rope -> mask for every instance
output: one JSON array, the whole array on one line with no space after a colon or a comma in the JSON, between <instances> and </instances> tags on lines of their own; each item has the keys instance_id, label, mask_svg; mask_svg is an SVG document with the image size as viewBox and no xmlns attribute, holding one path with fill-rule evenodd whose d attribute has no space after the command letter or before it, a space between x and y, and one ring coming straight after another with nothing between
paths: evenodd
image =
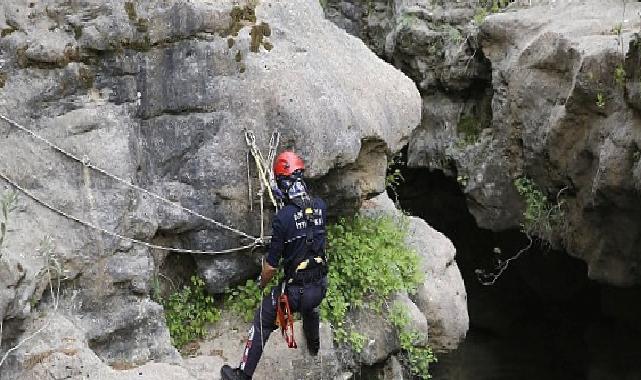
<instances>
[{"instance_id":1,"label":"rope","mask_svg":"<svg viewBox=\"0 0 641 380\"><path fill-rule=\"evenodd\" d=\"M268 161L265 160L261 152L258 148L256 144L255 134L250 130L245 130L245 137L249 150L247 157L248 183L250 199L250 208L252 204L251 194L252 192L249 163L249 152L253 157L257 168L259 179L260 189L257 194L260 202L260 239L264 240L264 193L267 191L273 205L278 212L281 203L275 199L272 191L272 187L275 183L273 172L273 163L279 142L280 135L278 131L274 131L270 139L270 145L268 155Z\"/></svg>"},{"instance_id":2,"label":"rope","mask_svg":"<svg viewBox=\"0 0 641 380\"><path fill-rule=\"evenodd\" d=\"M246 142L254 159L258 172L259 178L261 185L261 194L266 190L274 207L279 207L271 189L272 185L270 180L273 176L271 165L268 165L262 154L256 144L256 140L253 131L246 130L245 133ZM272 139L270 141L270 150L268 156L272 162L276 151L279 138L278 132L274 131L272 135Z\"/></svg>"},{"instance_id":3,"label":"rope","mask_svg":"<svg viewBox=\"0 0 641 380\"><path fill-rule=\"evenodd\" d=\"M75 161L79 162L83 165L104 175L131 188L146 194L156 199L180 209L181 210L211 223L219 227L235 233L244 237L254 240L257 238L235 228L212 219L165 198L106 171L92 164L87 157L80 158L73 154L65 150L29 129L1 114L0 119L30 135L36 139L41 141L50 147Z\"/></svg>"},{"instance_id":4,"label":"rope","mask_svg":"<svg viewBox=\"0 0 641 380\"><path fill-rule=\"evenodd\" d=\"M251 249L262 243L262 238L252 238L254 241L250 244L235 248L216 251L195 250L169 247L152 244L147 242L124 236L120 234L107 230L92 223L88 222L66 213L44 201L29 191L19 185L4 174L4 172L0 171L0 177L24 194L46 208L56 213L77 223L101 232L106 235L150 248L166 251L197 254L221 254L234 252Z\"/></svg>"},{"instance_id":5,"label":"rope","mask_svg":"<svg viewBox=\"0 0 641 380\"><path fill-rule=\"evenodd\" d=\"M250 211L253 211L253 195L251 179L250 168L250 153L251 152L247 151L246 158L247 172L248 192L248 199Z\"/></svg>"}]
</instances>

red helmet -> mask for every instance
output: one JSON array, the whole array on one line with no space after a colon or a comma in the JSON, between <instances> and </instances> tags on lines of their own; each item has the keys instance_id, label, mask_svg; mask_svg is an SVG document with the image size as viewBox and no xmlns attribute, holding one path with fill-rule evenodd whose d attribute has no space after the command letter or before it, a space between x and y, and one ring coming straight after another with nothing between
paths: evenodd
<instances>
[{"instance_id":1,"label":"red helmet","mask_svg":"<svg viewBox=\"0 0 641 380\"><path fill-rule=\"evenodd\" d=\"M277 156L275 160L274 165L273 171L275 176L290 176L297 170L304 170L304 163L302 159L292 151L284 151Z\"/></svg>"}]
</instances>

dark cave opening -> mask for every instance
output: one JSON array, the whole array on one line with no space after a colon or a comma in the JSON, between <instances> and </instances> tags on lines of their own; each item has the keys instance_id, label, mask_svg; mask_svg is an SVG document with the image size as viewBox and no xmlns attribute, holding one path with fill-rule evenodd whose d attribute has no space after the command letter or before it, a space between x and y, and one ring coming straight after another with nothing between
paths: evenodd
<instances>
[{"instance_id":1,"label":"dark cave opening","mask_svg":"<svg viewBox=\"0 0 641 380\"><path fill-rule=\"evenodd\" d=\"M470 325L467 337L457 350L440 356L431 371L435 380L473 379L477 380L526 379L641 379L641 350L638 343L641 337L641 288L616 288L598 283L587 278L587 264L561 251L552 250L539 243L515 260L493 286L484 286L477 280L476 269L492 270L499 258L506 260L528 244L528 238L518 230L495 232L479 228L468 210L465 198L456 180L439 171L423 169L402 168L403 181L396 187L400 206L411 214L423 218L433 227L448 236L457 249L457 260L467 290Z\"/></svg>"}]
</instances>

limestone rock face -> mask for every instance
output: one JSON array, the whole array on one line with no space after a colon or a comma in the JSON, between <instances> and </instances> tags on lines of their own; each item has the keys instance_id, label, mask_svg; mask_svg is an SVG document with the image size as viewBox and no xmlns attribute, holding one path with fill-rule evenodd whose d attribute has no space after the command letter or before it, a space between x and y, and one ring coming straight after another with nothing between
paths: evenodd
<instances>
[{"instance_id":1,"label":"limestone rock face","mask_svg":"<svg viewBox=\"0 0 641 380\"><path fill-rule=\"evenodd\" d=\"M618 285L628 285L640 282L638 245L641 237L641 211L638 207L639 179L637 152L641 137L641 117L630 97L636 96L625 88L639 86L638 77L618 74L617 67L633 67L638 47L633 31L639 31L639 17L632 17L624 23L620 40L608 30L621 19L621 2L588 2L582 5L544 5L490 16L481 27L480 42L484 54L492 63L492 122L476 142L460 149L442 150L437 155L453 151L458 173L468 178L465 191L477 206L470 208L480 225L487 228L498 229L518 226L518 218L503 211L521 202L514 190L513 179L519 176L530 177L554 203L560 191L564 202L564 220L555 227L550 240L565 247L569 253L587 261L590 278ZM628 10L633 16L641 9L636 2ZM590 23L594 11L600 15L598 24Z\"/></svg>"},{"instance_id":2,"label":"limestone rock face","mask_svg":"<svg viewBox=\"0 0 641 380\"><path fill-rule=\"evenodd\" d=\"M410 379L411 377L406 374L401 364L395 356L391 356L387 361L383 370L383 375L381 378L384 380L401 380Z\"/></svg>"},{"instance_id":3,"label":"limestone rock face","mask_svg":"<svg viewBox=\"0 0 641 380\"><path fill-rule=\"evenodd\" d=\"M415 167L424 167L456 176L467 197L468 207L480 227L498 231L519 228L525 203L515 188L514 179L529 177L554 204L560 192L564 205L564 219L541 237L588 263L590 278L616 285L630 285L641 283L641 258L637 250L641 237L641 212L637 201L641 188L640 166L639 57L640 3L627 1L624 18L622 1L514 1L505 9L484 18L479 16L480 6L478 1L436 2L422 0L372 3L358 0L329 1L326 10L327 17L365 41L373 50L402 70L417 83L423 98L423 122L413 133L408 148L408 165Z\"/></svg>"},{"instance_id":4,"label":"limestone rock face","mask_svg":"<svg viewBox=\"0 0 641 380\"><path fill-rule=\"evenodd\" d=\"M425 314L430 330L430 346L437 351L446 351L455 349L464 338L469 327L469 318L467 310L467 294L462 277L455 259L456 250L450 240L418 218L412 218L409 227L409 245L415 249L422 257L422 268L425 273L425 280L415 297L416 306Z\"/></svg>"},{"instance_id":5,"label":"limestone rock face","mask_svg":"<svg viewBox=\"0 0 641 380\"><path fill-rule=\"evenodd\" d=\"M356 210L363 198L383 190L387 155L400 149L420 122L420 96L413 81L371 53L364 44L325 20L319 3L303 1L120 1L7 0L0 3L0 113L14 119L83 161L104 169L116 176L253 236L260 235L259 206L255 195L258 183L254 167L249 174L244 129L254 130L259 148L266 153L270 135L275 129L281 133L280 149L294 149L305 158L311 185L338 211ZM0 316L11 329L4 328L1 353L20 339L35 309L46 311L52 303L47 278L61 279L61 312L84 336L94 359L112 365L139 365L150 360L174 361L178 355L169 342L161 307L148 299L151 287L163 274L158 271L168 254L100 233L52 212L20 192L16 208L9 216L9 229L0 260ZM71 160L34 137L2 121L0 125L0 173L61 211L113 233L166 246L205 250L231 249L251 241ZM257 273L256 254L211 257L193 257L211 292L218 292ZM22 378L19 364L3 377ZM0 179L0 193L12 187ZM266 204L264 220L267 225L271 210ZM41 248L42 241L53 241L52 247ZM253 184L249 200L248 181ZM55 261L58 269L48 273Z\"/></svg>"},{"instance_id":6,"label":"limestone rock face","mask_svg":"<svg viewBox=\"0 0 641 380\"><path fill-rule=\"evenodd\" d=\"M280 330L275 330L265 344L264 353L254 375L254 379L282 379L287 380L308 379L317 380L342 378L343 372L338 355L340 351L334 344L331 328L327 323L321 322L319 333L320 339L320 349L317 356L310 356L302 328L302 321L295 321L294 326L295 339L299 348L295 349L289 348L280 334ZM219 334L211 339L200 344L198 354L203 355L196 358L186 360L184 365L192 372L205 379L220 379L220 368L224 363L237 368L242 357L247 335L245 328L250 325L240 325L236 316L226 316L218 325Z\"/></svg>"},{"instance_id":7,"label":"limestone rock face","mask_svg":"<svg viewBox=\"0 0 641 380\"><path fill-rule=\"evenodd\" d=\"M25 331L28 336L39 330L40 332L17 349L13 355L9 358L0 376L3 380L15 379L36 380L48 378L53 379L91 379L118 380L170 378L180 380L190 380L194 379L187 370L179 366L165 363L149 363L133 369L131 364L126 357L113 363L111 368L101 360L91 348L82 330L78 329L68 317L56 312L48 314L45 318L32 321Z\"/></svg>"},{"instance_id":8,"label":"limestone rock face","mask_svg":"<svg viewBox=\"0 0 641 380\"><path fill-rule=\"evenodd\" d=\"M409 322L406 328L406 330L419 332L419 338L414 342L416 346L427 346L429 343L429 326L425 315L406 293L399 293L392 299L392 307L399 305L407 313Z\"/></svg>"},{"instance_id":9,"label":"limestone rock face","mask_svg":"<svg viewBox=\"0 0 641 380\"><path fill-rule=\"evenodd\" d=\"M370 366L380 362L384 362L390 355L400 350L400 343L398 339L395 327L385 318L383 314L375 310L371 310L364 308L350 311L347 317L351 324L351 329L365 337L364 345L362 350L357 356L356 360L361 363Z\"/></svg>"}]
</instances>

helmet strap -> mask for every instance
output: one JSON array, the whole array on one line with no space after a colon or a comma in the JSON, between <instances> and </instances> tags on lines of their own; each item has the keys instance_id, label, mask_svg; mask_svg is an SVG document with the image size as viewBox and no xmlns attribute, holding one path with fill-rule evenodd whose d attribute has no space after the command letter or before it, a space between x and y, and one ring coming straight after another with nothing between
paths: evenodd
<instances>
[{"instance_id":1,"label":"helmet strap","mask_svg":"<svg viewBox=\"0 0 641 380\"><path fill-rule=\"evenodd\" d=\"M309 199L307 188L306 184L301 177L290 176L277 179L277 183L285 198L295 203L295 199Z\"/></svg>"}]
</instances>

